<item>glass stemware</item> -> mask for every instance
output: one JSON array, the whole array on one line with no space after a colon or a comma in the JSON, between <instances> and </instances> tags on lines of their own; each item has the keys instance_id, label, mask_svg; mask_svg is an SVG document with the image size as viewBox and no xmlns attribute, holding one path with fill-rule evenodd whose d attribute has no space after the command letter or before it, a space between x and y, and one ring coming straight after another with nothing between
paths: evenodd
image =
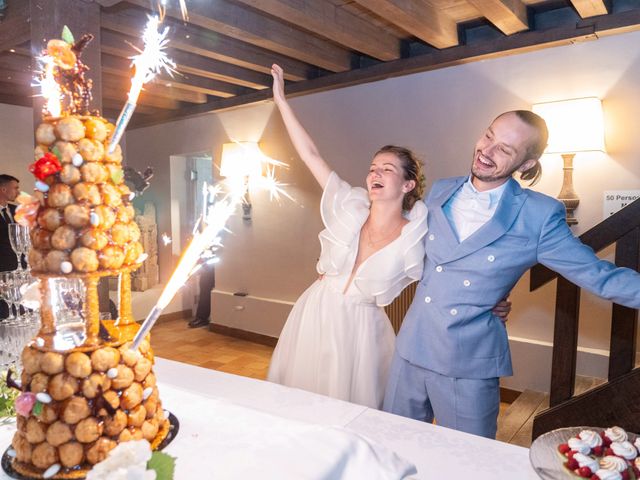
<instances>
[{"instance_id":1,"label":"glass stemware","mask_svg":"<svg viewBox=\"0 0 640 480\"><path fill-rule=\"evenodd\" d=\"M3 323L10 323L15 321L16 317L14 313L12 300L13 296L14 276L14 271L6 271L4 272L0 272L0 298L6 302L8 306L8 316Z\"/></svg>"},{"instance_id":2,"label":"glass stemware","mask_svg":"<svg viewBox=\"0 0 640 480\"><path fill-rule=\"evenodd\" d=\"M12 247L17 256L18 264L17 271L22 271L24 270L21 259L24 253L25 257L28 253L30 248L30 241L29 228L25 226L15 223L11 223L9 226L9 239Z\"/></svg>"}]
</instances>

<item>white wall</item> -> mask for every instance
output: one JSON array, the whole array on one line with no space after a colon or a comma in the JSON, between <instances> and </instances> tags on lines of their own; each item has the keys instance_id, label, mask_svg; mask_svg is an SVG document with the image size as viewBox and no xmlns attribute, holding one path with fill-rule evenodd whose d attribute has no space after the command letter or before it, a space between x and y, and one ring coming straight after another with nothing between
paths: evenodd
<instances>
[{"instance_id":1,"label":"white wall","mask_svg":"<svg viewBox=\"0 0 640 480\"><path fill-rule=\"evenodd\" d=\"M12 175L21 180L20 186L22 190L28 191L32 190L34 184L33 177L28 171L28 167L34 160L33 114L31 108L10 105L0 104L0 173Z\"/></svg>"},{"instance_id":2,"label":"white wall","mask_svg":"<svg viewBox=\"0 0 640 480\"><path fill-rule=\"evenodd\" d=\"M385 142L409 146L426 159L428 183L439 177L467 174L474 142L494 117L506 109L529 108L536 102L596 95L604 100L609 157L577 158L574 184L582 202L576 213L580 223L574 230L579 235L602 219L602 190L640 188L640 137L636 133L636 120L640 115L640 33L636 32L577 44L437 70L293 99L292 105L330 163L347 181L362 185L372 153ZM281 176L299 203L270 204L264 196L254 195L253 225L245 226L238 217L232 221L217 274L217 288L226 291L245 291L253 295L287 301L294 300L315 277L314 266L318 253L317 234L321 228L318 210L320 191L293 152L281 122L270 103L132 131L127 134L127 161L142 168L149 164L156 168L155 182L147 195L158 202L159 232L168 231L168 164L170 155L210 148L217 159L223 143L229 140L261 140L266 154L290 163L292 168ZM542 343L552 341L554 284L529 294L525 277L513 291L514 310L509 323L509 335ZM580 345L586 348L607 349L609 338L608 306L584 293ZM536 189L555 196L561 187L560 158L545 159L545 175ZM518 358L516 364L525 365L527 358ZM161 267L166 265L166 259L161 258Z\"/></svg>"}]
</instances>

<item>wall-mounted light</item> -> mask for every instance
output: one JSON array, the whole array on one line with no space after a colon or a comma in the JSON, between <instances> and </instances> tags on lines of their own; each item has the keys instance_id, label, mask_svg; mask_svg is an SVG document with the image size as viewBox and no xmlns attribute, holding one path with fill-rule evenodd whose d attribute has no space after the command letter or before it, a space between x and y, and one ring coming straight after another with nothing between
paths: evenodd
<instances>
[{"instance_id":1,"label":"wall-mounted light","mask_svg":"<svg viewBox=\"0 0 640 480\"><path fill-rule=\"evenodd\" d=\"M259 147L257 142L235 142L223 144L220 171L220 176L229 178L242 179L244 187L244 197L242 206L243 210L243 220L250 222L252 208L249 191L249 179L252 177L258 177L262 175L262 164L265 157Z\"/></svg>"},{"instance_id":2,"label":"wall-mounted light","mask_svg":"<svg viewBox=\"0 0 640 480\"><path fill-rule=\"evenodd\" d=\"M573 188L573 160L577 152L596 151L605 152L604 125L601 99L594 97L576 99L534 104L532 110L546 120L549 131L548 145L545 154L561 154L564 164L564 176L562 188L557 198L563 202L567 211L567 224L573 225L578 223L573 213L579 203L579 199Z\"/></svg>"}]
</instances>

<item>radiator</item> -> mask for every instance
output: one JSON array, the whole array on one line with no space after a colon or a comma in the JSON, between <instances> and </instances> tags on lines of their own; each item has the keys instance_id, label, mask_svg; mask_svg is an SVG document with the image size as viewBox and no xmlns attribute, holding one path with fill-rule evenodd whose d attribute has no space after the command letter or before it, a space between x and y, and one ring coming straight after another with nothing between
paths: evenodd
<instances>
[{"instance_id":1,"label":"radiator","mask_svg":"<svg viewBox=\"0 0 640 480\"><path fill-rule=\"evenodd\" d=\"M220 325L273 337L278 337L292 307L294 303L251 296L238 296L231 293L213 290L212 295L212 321ZM396 333L399 331L403 319L413 299L417 286L417 282L406 287L399 296L389 305L384 308Z\"/></svg>"},{"instance_id":2,"label":"radiator","mask_svg":"<svg viewBox=\"0 0 640 480\"><path fill-rule=\"evenodd\" d=\"M385 307L385 310L390 320L394 330L397 334L402 324L403 319L414 297L417 286L417 282L414 282L406 287L396 299L392 303Z\"/></svg>"},{"instance_id":3,"label":"radiator","mask_svg":"<svg viewBox=\"0 0 640 480\"><path fill-rule=\"evenodd\" d=\"M276 338L278 337L294 303L249 295L234 295L233 293L214 290L212 294L212 322L223 326Z\"/></svg>"}]
</instances>

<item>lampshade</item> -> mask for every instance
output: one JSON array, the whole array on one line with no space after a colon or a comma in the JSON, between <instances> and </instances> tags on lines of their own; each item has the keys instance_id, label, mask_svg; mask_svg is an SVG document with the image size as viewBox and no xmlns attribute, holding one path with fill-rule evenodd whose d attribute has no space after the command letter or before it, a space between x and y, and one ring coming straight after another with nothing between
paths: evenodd
<instances>
[{"instance_id":1,"label":"lampshade","mask_svg":"<svg viewBox=\"0 0 640 480\"><path fill-rule=\"evenodd\" d=\"M227 143L223 144L220 172L221 177L247 177L261 176L262 172L262 160L264 156L256 142L235 142L233 143Z\"/></svg>"},{"instance_id":2,"label":"lampshade","mask_svg":"<svg viewBox=\"0 0 640 480\"><path fill-rule=\"evenodd\" d=\"M573 153L587 151L605 151L603 114L601 100L595 97L575 99L534 104L532 110L546 120L549 131L548 146L544 153Z\"/></svg>"}]
</instances>

